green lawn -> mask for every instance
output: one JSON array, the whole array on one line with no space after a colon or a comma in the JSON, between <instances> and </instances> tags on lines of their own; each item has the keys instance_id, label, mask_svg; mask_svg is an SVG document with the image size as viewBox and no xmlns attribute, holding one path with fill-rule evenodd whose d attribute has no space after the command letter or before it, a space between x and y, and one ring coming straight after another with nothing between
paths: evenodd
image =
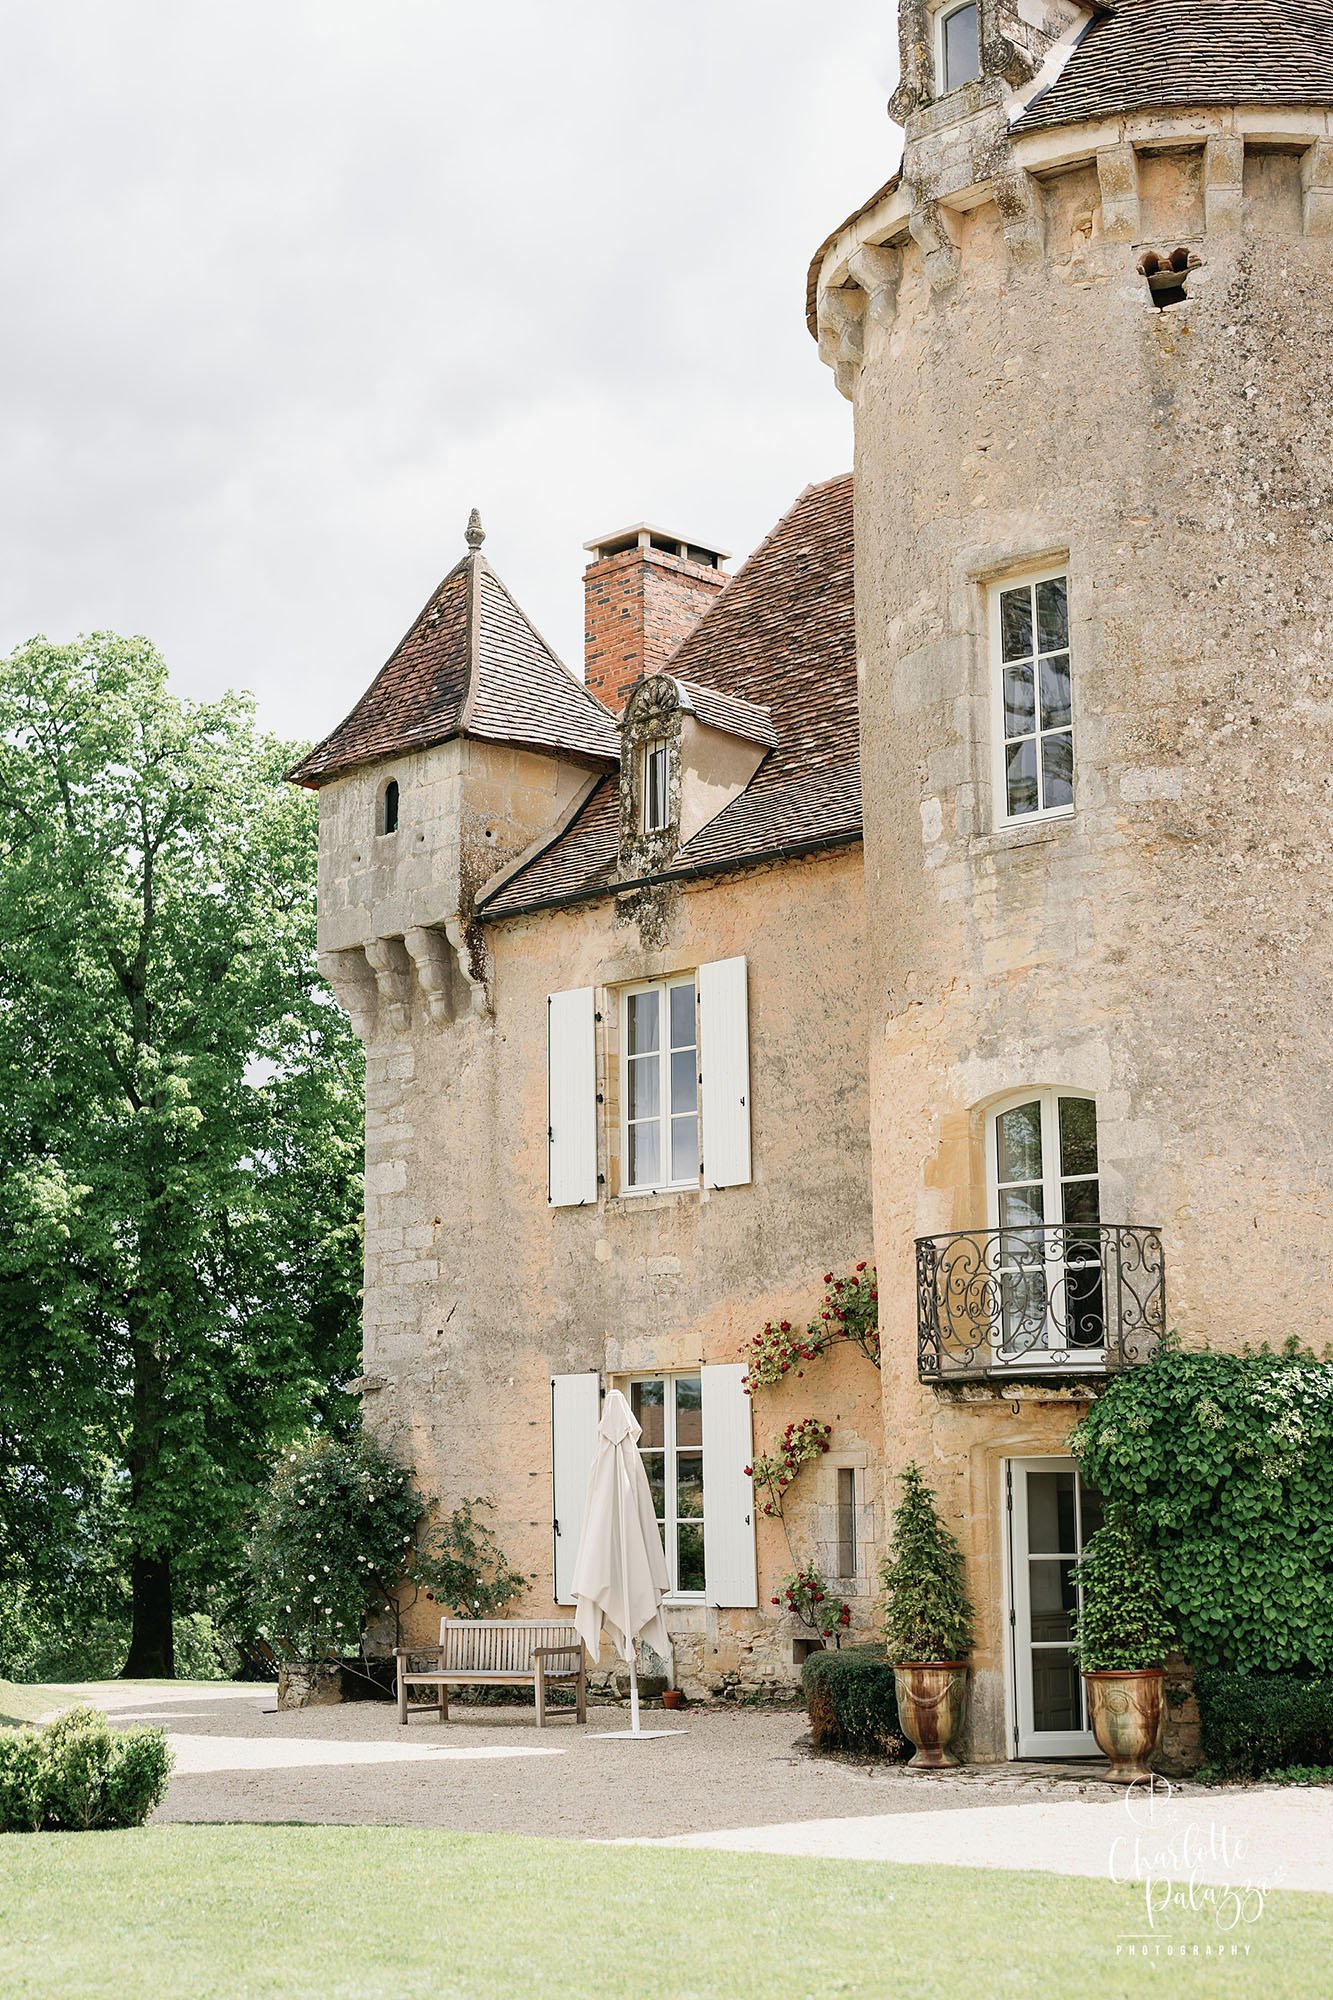
<instances>
[{"instance_id":1,"label":"green lawn","mask_svg":"<svg viewBox=\"0 0 1333 2000\"><path fill-rule=\"evenodd\" d=\"M1277 1898L1245 1935L1249 1960L1203 1955L1232 1942L1202 1914L1167 1932L1176 1954L1153 1967L1117 1955L1117 1940L1144 1927L1132 1891L1076 1878L581 1845L393 1829L233 1825L156 1827L127 1834L0 1837L0 1992L6 2000L124 2000L128 1994L169 1994L173 2000L596 2000L989 2000L993 1997L1113 2000L1143 1992L1327 2000L1333 1900L1304 1894Z\"/></svg>"},{"instance_id":2,"label":"green lawn","mask_svg":"<svg viewBox=\"0 0 1333 2000\"><path fill-rule=\"evenodd\" d=\"M19 1725L31 1722L57 1705L50 1688L42 1685L19 1685L0 1678L0 1725Z\"/></svg>"}]
</instances>

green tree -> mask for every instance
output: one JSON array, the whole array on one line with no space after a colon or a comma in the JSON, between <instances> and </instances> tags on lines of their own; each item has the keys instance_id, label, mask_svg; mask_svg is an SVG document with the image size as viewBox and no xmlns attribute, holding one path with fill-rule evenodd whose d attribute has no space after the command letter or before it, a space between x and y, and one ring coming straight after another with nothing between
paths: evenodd
<instances>
[{"instance_id":1,"label":"green tree","mask_svg":"<svg viewBox=\"0 0 1333 2000\"><path fill-rule=\"evenodd\" d=\"M888 1655L893 1664L959 1661L970 1652L973 1641L973 1608L965 1591L965 1568L962 1548L937 1513L932 1491L916 1463L908 1463L902 1472L902 1497L893 1515L891 1548L880 1569L885 1597L885 1630Z\"/></svg>"},{"instance_id":2,"label":"green tree","mask_svg":"<svg viewBox=\"0 0 1333 2000\"><path fill-rule=\"evenodd\" d=\"M315 803L283 781L295 750L257 732L248 697L193 704L170 694L164 664L146 641L97 634L67 647L36 638L0 664L0 1337L0 1582L18 1577L37 1596L68 1593L81 1563L127 1582L132 1616L126 1674L171 1674L173 1605L187 1610L239 1570L248 1512L279 1447L316 1421L348 1421L352 1408L336 1384L355 1367L359 1261L361 1050L317 979L314 960Z\"/></svg>"}]
</instances>

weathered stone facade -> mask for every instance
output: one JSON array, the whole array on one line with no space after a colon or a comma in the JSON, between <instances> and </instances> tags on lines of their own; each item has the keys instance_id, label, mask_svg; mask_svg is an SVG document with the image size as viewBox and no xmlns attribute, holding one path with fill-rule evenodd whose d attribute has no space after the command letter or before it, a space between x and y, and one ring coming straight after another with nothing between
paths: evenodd
<instances>
[{"instance_id":1,"label":"weathered stone facade","mask_svg":"<svg viewBox=\"0 0 1333 2000\"><path fill-rule=\"evenodd\" d=\"M1008 71L931 103L915 56L902 176L826 244L812 275L821 349L856 408L857 578L872 990L871 1084L876 1246L884 1308L886 1464L923 1461L966 1545L981 1622L972 1734L976 1755L1005 1756L1014 1742L1002 1463L1061 1452L1087 1383L1002 1380L943 1390L917 1381L914 1239L989 1226L985 1126L996 1100L1019 1089L1072 1089L1096 1098L1102 1219L1162 1229L1169 1321L1191 1345L1329 1337L1325 1275L1333 1248L1333 952L1330 947L1333 732L1333 425L1326 378L1333 339L1328 110L1212 105L1010 132ZM988 603L995 582L1059 570L1069 577L1075 809L1007 824ZM1184 297L1159 308L1144 273L1176 252Z\"/></svg>"}]
</instances>

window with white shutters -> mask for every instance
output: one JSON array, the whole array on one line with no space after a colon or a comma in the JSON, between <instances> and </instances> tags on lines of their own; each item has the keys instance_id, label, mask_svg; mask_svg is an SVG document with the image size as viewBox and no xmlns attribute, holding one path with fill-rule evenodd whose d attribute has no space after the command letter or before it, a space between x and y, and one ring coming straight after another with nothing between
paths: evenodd
<instances>
[{"instance_id":1,"label":"window with white shutters","mask_svg":"<svg viewBox=\"0 0 1333 2000\"><path fill-rule=\"evenodd\" d=\"M627 1392L641 1431L639 1444L663 1543L674 1598L728 1608L756 1606L757 1586L753 1510L751 1410L744 1388L745 1367L739 1364L720 1364L686 1372L646 1376L631 1380Z\"/></svg>"}]
</instances>

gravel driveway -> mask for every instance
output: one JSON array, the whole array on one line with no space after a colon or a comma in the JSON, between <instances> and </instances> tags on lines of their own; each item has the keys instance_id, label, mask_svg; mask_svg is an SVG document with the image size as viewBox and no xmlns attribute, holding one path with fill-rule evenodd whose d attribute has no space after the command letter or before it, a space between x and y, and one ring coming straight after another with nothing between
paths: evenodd
<instances>
[{"instance_id":1,"label":"gravel driveway","mask_svg":"<svg viewBox=\"0 0 1333 2000\"><path fill-rule=\"evenodd\" d=\"M109 1711L117 1722L161 1723L171 1733L177 1766L158 1821L371 1824L593 1840L662 1842L756 1851L1028 1869L1094 1875L1145 1867L1204 1883L1258 1880L1270 1887L1333 1889L1333 1790L1253 1789L1220 1793L1183 1785L1170 1799L1131 1806L1089 1768L998 1764L943 1776L815 1758L798 1746L806 1722L802 1711L696 1709L677 1715L645 1713L645 1725L681 1731L636 1742L601 1736L628 1724L624 1708L591 1706L586 1728L561 1711L539 1732L530 1709L451 1705L451 1720L441 1728L431 1711L400 1727L392 1705L368 1702L277 1713L272 1686L109 1683L67 1691Z\"/></svg>"}]
</instances>

